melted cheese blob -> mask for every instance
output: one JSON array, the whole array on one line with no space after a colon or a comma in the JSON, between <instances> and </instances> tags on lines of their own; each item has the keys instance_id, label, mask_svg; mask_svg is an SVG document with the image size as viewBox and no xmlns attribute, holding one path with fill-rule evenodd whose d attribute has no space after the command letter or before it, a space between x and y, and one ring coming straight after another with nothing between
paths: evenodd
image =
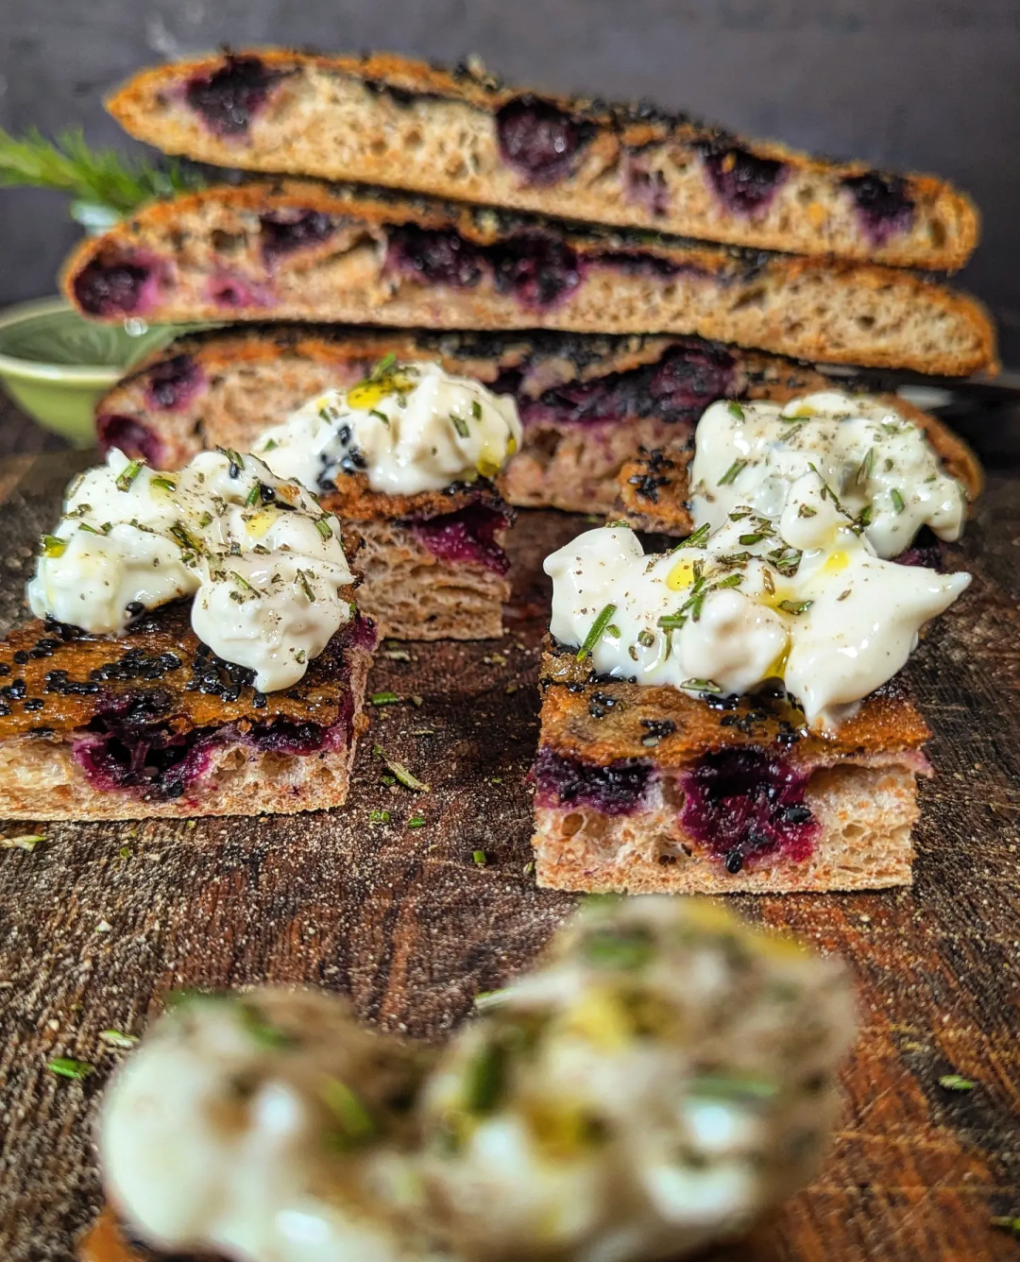
<instances>
[{"instance_id":1,"label":"melted cheese blob","mask_svg":"<svg viewBox=\"0 0 1020 1262\"><path fill-rule=\"evenodd\" d=\"M966 495L962 484L944 472L922 429L873 397L827 391L795 399L784 406L763 401L741 403L718 401L708 408L698 423L691 479L695 520L717 529L737 507L746 506L768 518L780 517L793 485L814 467L851 518L864 518L865 535L879 557L892 558L904 551L922 526L927 525L942 539L952 541L960 537L966 516Z\"/></svg>"},{"instance_id":2,"label":"melted cheese blob","mask_svg":"<svg viewBox=\"0 0 1020 1262\"><path fill-rule=\"evenodd\" d=\"M53 534L46 537L27 593L32 612L94 632L123 635L140 612L182 597L194 596L190 617L196 634L222 659L255 670L255 687L264 692L293 686L351 613L350 603L337 590L353 581L341 543L338 519L323 513L315 499L295 484L276 477L258 458L205 451L177 474L160 474L112 449L104 465L85 472L70 489L62 517Z\"/></svg>"},{"instance_id":3,"label":"melted cheese blob","mask_svg":"<svg viewBox=\"0 0 1020 1262\"><path fill-rule=\"evenodd\" d=\"M495 477L521 443L522 430L514 399L496 395L474 380L449 374L433 362L412 362L385 366L385 360L371 377L347 390L330 390L306 403L282 424L265 432L257 443L258 454L280 476L294 478L313 491L332 486L339 472L365 474L372 491L407 495L441 490L454 482Z\"/></svg>"},{"instance_id":4,"label":"melted cheese blob","mask_svg":"<svg viewBox=\"0 0 1020 1262\"><path fill-rule=\"evenodd\" d=\"M810 474L794 483L779 523L741 508L714 534L706 524L671 552L647 557L637 536L626 527L606 527L586 532L546 559L545 570L553 580L551 632L562 644L583 646L597 672L646 684L667 684L695 694L742 694L777 679L802 703L809 725L825 729L838 724L854 704L892 677L905 663L925 622L945 610L971 582L968 574L943 575L882 560L825 493L817 475Z\"/></svg>"}]
</instances>

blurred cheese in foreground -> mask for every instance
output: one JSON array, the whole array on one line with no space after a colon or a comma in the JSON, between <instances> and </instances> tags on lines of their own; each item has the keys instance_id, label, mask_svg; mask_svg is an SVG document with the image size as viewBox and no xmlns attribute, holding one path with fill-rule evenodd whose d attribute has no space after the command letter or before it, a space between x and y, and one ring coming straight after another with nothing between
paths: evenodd
<instances>
[{"instance_id":1,"label":"blurred cheese in foreground","mask_svg":"<svg viewBox=\"0 0 1020 1262\"><path fill-rule=\"evenodd\" d=\"M813 1175L837 1106L836 1069L853 1029L851 990L842 966L751 928L707 903L639 897L623 902L594 901L560 934L537 969L487 1001L485 1011L436 1054L358 1028L343 1001L325 996L271 992L197 999L164 1017L118 1073L104 1099L98 1139L111 1203L146 1240L166 1249L211 1250L241 1262L522 1261L643 1262L676 1257L737 1233Z\"/></svg>"}]
</instances>

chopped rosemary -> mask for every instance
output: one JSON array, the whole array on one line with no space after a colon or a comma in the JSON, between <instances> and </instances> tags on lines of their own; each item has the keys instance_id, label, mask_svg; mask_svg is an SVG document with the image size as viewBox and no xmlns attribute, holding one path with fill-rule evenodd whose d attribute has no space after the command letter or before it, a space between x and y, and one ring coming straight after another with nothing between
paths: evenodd
<instances>
[{"instance_id":1,"label":"chopped rosemary","mask_svg":"<svg viewBox=\"0 0 1020 1262\"><path fill-rule=\"evenodd\" d=\"M895 513L898 515L904 511L905 504L902 495L898 489L893 488L889 491Z\"/></svg>"},{"instance_id":2,"label":"chopped rosemary","mask_svg":"<svg viewBox=\"0 0 1020 1262\"><path fill-rule=\"evenodd\" d=\"M176 523L169 528L169 532L174 538L182 549L200 554L203 552L202 544L192 536L183 524Z\"/></svg>"},{"instance_id":3,"label":"chopped rosemary","mask_svg":"<svg viewBox=\"0 0 1020 1262\"><path fill-rule=\"evenodd\" d=\"M47 840L47 835L29 833L8 837L0 837L0 849L21 849L31 853L39 842Z\"/></svg>"},{"instance_id":4,"label":"chopped rosemary","mask_svg":"<svg viewBox=\"0 0 1020 1262\"><path fill-rule=\"evenodd\" d=\"M715 583L713 590L738 587L743 582L744 576L742 573L733 573Z\"/></svg>"},{"instance_id":5,"label":"chopped rosemary","mask_svg":"<svg viewBox=\"0 0 1020 1262\"><path fill-rule=\"evenodd\" d=\"M369 819L371 823L386 823L390 822L391 814L388 810L379 810L373 809L370 813Z\"/></svg>"},{"instance_id":6,"label":"chopped rosemary","mask_svg":"<svg viewBox=\"0 0 1020 1262\"><path fill-rule=\"evenodd\" d=\"M798 516L802 518L809 518L817 515L817 511L806 504L801 504L798 509Z\"/></svg>"},{"instance_id":7,"label":"chopped rosemary","mask_svg":"<svg viewBox=\"0 0 1020 1262\"><path fill-rule=\"evenodd\" d=\"M129 1035L115 1029L107 1029L100 1032L99 1036L100 1040L109 1046L121 1049L128 1049L134 1046L138 1041L138 1036Z\"/></svg>"},{"instance_id":8,"label":"chopped rosemary","mask_svg":"<svg viewBox=\"0 0 1020 1262\"><path fill-rule=\"evenodd\" d=\"M996 1228L1010 1232L1020 1240L1020 1216L994 1216L989 1220L991 1225Z\"/></svg>"},{"instance_id":9,"label":"chopped rosemary","mask_svg":"<svg viewBox=\"0 0 1020 1262\"><path fill-rule=\"evenodd\" d=\"M42 555L49 558L57 558L63 555L68 545L68 541L57 536L48 534L42 536Z\"/></svg>"},{"instance_id":10,"label":"chopped rosemary","mask_svg":"<svg viewBox=\"0 0 1020 1262\"><path fill-rule=\"evenodd\" d=\"M253 507L259 504L261 500L261 488L257 481L251 488L244 502L246 507Z\"/></svg>"},{"instance_id":11,"label":"chopped rosemary","mask_svg":"<svg viewBox=\"0 0 1020 1262\"><path fill-rule=\"evenodd\" d=\"M218 447L217 449L222 455L226 456L230 464L229 475L232 478L236 478L245 467L243 459L240 454L230 448Z\"/></svg>"},{"instance_id":12,"label":"chopped rosemary","mask_svg":"<svg viewBox=\"0 0 1020 1262\"><path fill-rule=\"evenodd\" d=\"M698 1075L691 1080L690 1089L694 1095L738 1100L748 1098L757 1099L771 1099L778 1094L779 1088L775 1082L741 1073L707 1072Z\"/></svg>"},{"instance_id":13,"label":"chopped rosemary","mask_svg":"<svg viewBox=\"0 0 1020 1262\"><path fill-rule=\"evenodd\" d=\"M255 594L260 595L248 580L236 571L230 571L230 576L242 589Z\"/></svg>"},{"instance_id":14,"label":"chopped rosemary","mask_svg":"<svg viewBox=\"0 0 1020 1262\"><path fill-rule=\"evenodd\" d=\"M682 548L693 547L699 547L704 543L710 533L710 524L704 523L685 539L680 540L675 546L674 550Z\"/></svg>"},{"instance_id":15,"label":"chopped rosemary","mask_svg":"<svg viewBox=\"0 0 1020 1262\"><path fill-rule=\"evenodd\" d=\"M661 616L657 621L657 625L662 629L667 631L680 630L686 623L688 617L684 614L679 612L674 614Z\"/></svg>"},{"instance_id":16,"label":"chopped rosemary","mask_svg":"<svg viewBox=\"0 0 1020 1262\"><path fill-rule=\"evenodd\" d=\"M402 764L389 758L379 744L373 746L373 756L382 760L398 782L405 787L415 792L430 792L430 786L417 778Z\"/></svg>"},{"instance_id":17,"label":"chopped rosemary","mask_svg":"<svg viewBox=\"0 0 1020 1262\"><path fill-rule=\"evenodd\" d=\"M961 1092L968 1092L974 1089L977 1085L976 1081L967 1078L956 1073L951 1073L939 1077L938 1082L939 1086L947 1090Z\"/></svg>"},{"instance_id":18,"label":"chopped rosemary","mask_svg":"<svg viewBox=\"0 0 1020 1262\"><path fill-rule=\"evenodd\" d=\"M472 416L476 420L481 420L482 416L482 407L480 401L473 399L471 405Z\"/></svg>"},{"instance_id":19,"label":"chopped rosemary","mask_svg":"<svg viewBox=\"0 0 1020 1262\"><path fill-rule=\"evenodd\" d=\"M813 604L813 600L794 601L792 600L783 600L778 603L778 608L783 611L793 615L800 615L807 611Z\"/></svg>"},{"instance_id":20,"label":"chopped rosemary","mask_svg":"<svg viewBox=\"0 0 1020 1262\"><path fill-rule=\"evenodd\" d=\"M480 850L475 850L473 853L473 861L476 866L481 867L485 867L487 864L487 857L484 851Z\"/></svg>"},{"instance_id":21,"label":"chopped rosemary","mask_svg":"<svg viewBox=\"0 0 1020 1262\"><path fill-rule=\"evenodd\" d=\"M739 536L738 541L741 545L747 547L759 543L768 536L760 531L754 532Z\"/></svg>"},{"instance_id":22,"label":"chopped rosemary","mask_svg":"<svg viewBox=\"0 0 1020 1262\"><path fill-rule=\"evenodd\" d=\"M470 436L470 431L466 421L461 417L451 413L450 420L455 430L460 437L467 438Z\"/></svg>"},{"instance_id":23,"label":"chopped rosemary","mask_svg":"<svg viewBox=\"0 0 1020 1262\"><path fill-rule=\"evenodd\" d=\"M862 485L867 483L871 478L873 473L875 460L875 447L870 447L865 457L862 461L858 469L856 477L857 483Z\"/></svg>"},{"instance_id":24,"label":"chopped rosemary","mask_svg":"<svg viewBox=\"0 0 1020 1262\"><path fill-rule=\"evenodd\" d=\"M150 481L150 485L173 493L177 488L176 482L172 479L163 475L153 475Z\"/></svg>"},{"instance_id":25,"label":"chopped rosemary","mask_svg":"<svg viewBox=\"0 0 1020 1262\"><path fill-rule=\"evenodd\" d=\"M276 449L278 446L277 440L271 438L264 443L262 450L267 452Z\"/></svg>"},{"instance_id":26,"label":"chopped rosemary","mask_svg":"<svg viewBox=\"0 0 1020 1262\"><path fill-rule=\"evenodd\" d=\"M122 492L127 492L139 474L143 466L143 462L139 460L129 462L117 477L115 481L116 489Z\"/></svg>"},{"instance_id":27,"label":"chopped rosemary","mask_svg":"<svg viewBox=\"0 0 1020 1262\"><path fill-rule=\"evenodd\" d=\"M333 531L328 522L328 515L324 515L320 518L316 519L315 524L316 528L322 537L326 539L333 537Z\"/></svg>"},{"instance_id":28,"label":"chopped rosemary","mask_svg":"<svg viewBox=\"0 0 1020 1262\"><path fill-rule=\"evenodd\" d=\"M582 645L576 655L576 660L580 662L591 655L594 648L610 623L617 607L615 604L608 604L601 611L595 619Z\"/></svg>"},{"instance_id":29,"label":"chopped rosemary","mask_svg":"<svg viewBox=\"0 0 1020 1262\"><path fill-rule=\"evenodd\" d=\"M382 422L384 425L389 426L390 422L389 418L382 412L378 409L369 409L369 415L374 417Z\"/></svg>"},{"instance_id":30,"label":"chopped rosemary","mask_svg":"<svg viewBox=\"0 0 1020 1262\"><path fill-rule=\"evenodd\" d=\"M417 813L407 820L407 826L410 828L418 828L423 827L426 823L425 817Z\"/></svg>"},{"instance_id":31,"label":"chopped rosemary","mask_svg":"<svg viewBox=\"0 0 1020 1262\"><path fill-rule=\"evenodd\" d=\"M722 687L714 681L709 679L692 678L682 682L680 686L681 689L706 693L722 693Z\"/></svg>"},{"instance_id":32,"label":"chopped rosemary","mask_svg":"<svg viewBox=\"0 0 1020 1262\"><path fill-rule=\"evenodd\" d=\"M738 476L747 465L749 461L738 459L732 463L717 484L719 487L733 484Z\"/></svg>"},{"instance_id":33,"label":"chopped rosemary","mask_svg":"<svg viewBox=\"0 0 1020 1262\"><path fill-rule=\"evenodd\" d=\"M48 1062L47 1067L55 1075L75 1080L81 1080L95 1072L95 1067L87 1062L68 1057L57 1057Z\"/></svg>"},{"instance_id":34,"label":"chopped rosemary","mask_svg":"<svg viewBox=\"0 0 1020 1262\"><path fill-rule=\"evenodd\" d=\"M376 1128L370 1112L362 1100L347 1084L336 1078L328 1078L322 1090L322 1100L339 1126L339 1130L333 1137L339 1147L345 1148L361 1145L375 1134Z\"/></svg>"},{"instance_id":35,"label":"chopped rosemary","mask_svg":"<svg viewBox=\"0 0 1020 1262\"><path fill-rule=\"evenodd\" d=\"M727 409L730 415L739 420L744 420L744 412L740 404L734 401L730 401L728 404Z\"/></svg>"},{"instance_id":36,"label":"chopped rosemary","mask_svg":"<svg viewBox=\"0 0 1020 1262\"><path fill-rule=\"evenodd\" d=\"M638 643L644 647L652 647L655 642L655 634L646 629L639 632L637 639Z\"/></svg>"},{"instance_id":37,"label":"chopped rosemary","mask_svg":"<svg viewBox=\"0 0 1020 1262\"><path fill-rule=\"evenodd\" d=\"M315 603L315 596L307 574L303 569L297 569L297 575L298 581L309 603Z\"/></svg>"},{"instance_id":38,"label":"chopped rosemary","mask_svg":"<svg viewBox=\"0 0 1020 1262\"><path fill-rule=\"evenodd\" d=\"M371 705L380 706L399 703L402 699L396 693L390 690L383 690L372 694L370 699Z\"/></svg>"},{"instance_id":39,"label":"chopped rosemary","mask_svg":"<svg viewBox=\"0 0 1020 1262\"><path fill-rule=\"evenodd\" d=\"M482 1048L467 1068L464 1101L464 1106L470 1114L488 1114L495 1110L503 1094L506 1081L508 1065L507 1049L501 1043L493 1043Z\"/></svg>"},{"instance_id":40,"label":"chopped rosemary","mask_svg":"<svg viewBox=\"0 0 1020 1262\"><path fill-rule=\"evenodd\" d=\"M611 624L606 627L606 634L615 639L620 638L621 634L620 628L614 624Z\"/></svg>"}]
</instances>

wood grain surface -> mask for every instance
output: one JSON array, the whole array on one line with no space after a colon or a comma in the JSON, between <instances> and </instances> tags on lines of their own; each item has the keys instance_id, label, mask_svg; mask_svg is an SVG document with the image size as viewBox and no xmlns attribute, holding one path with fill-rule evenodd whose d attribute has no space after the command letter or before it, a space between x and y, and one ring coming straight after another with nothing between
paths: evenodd
<instances>
[{"instance_id":1,"label":"wood grain surface","mask_svg":"<svg viewBox=\"0 0 1020 1262\"><path fill-rule=\"evenodd\" d=\"M540 558L585 526L582 518L524 511L513 536L515 592L505 640L472 645L409 645L379 656L370 686L421 699L373 711L371 732L361 742L350 803L342 813L262 820L45 825L34 852L0 847L0 1127L0 1257L6 1262L66 1262L101 1201L89 1131L98 1096L119 1055L98 1037L106 1027L138 1034L172 987L307 982L348 993L365 1021L438 1040L469 1013L475 992L497 986L529 962L573 904L570 896L537 891L529 873L530 796L525 781L537 735L537 652L548 606ZM840 1130L821 1177L748 1243L721 1256L764 1262L903 1262L1017 1258L1018 1244L990 1223L992 1215L1020 1214L1020 1060L1017 1013L1020 883L1017 878L1020 802L1020 498L1016 479L995 475L965 542L950 559L976 573L973 589L932 630L909 669L920 703L935 735L930 748L938 777L924 786L915 887L877 894L740 898L742 912L846 955L860 980L861 1038L845 1073L846 1101ZM0 465L0 628L17 617L37 533L52 524L63 483L87 458L66 453ZM373 744L403 761L432 788L426 795L382 786ZM45 1066L57 1054L91 1062L98 1071L80 1083L56 1077ZM937 1083L949 1071L975 1080L973 1091L954 1094ZM391 811L389 824L370 823L372 809ZM0 832L9 837L32 830L8 823Z\"/></svg>"}]
</instances>

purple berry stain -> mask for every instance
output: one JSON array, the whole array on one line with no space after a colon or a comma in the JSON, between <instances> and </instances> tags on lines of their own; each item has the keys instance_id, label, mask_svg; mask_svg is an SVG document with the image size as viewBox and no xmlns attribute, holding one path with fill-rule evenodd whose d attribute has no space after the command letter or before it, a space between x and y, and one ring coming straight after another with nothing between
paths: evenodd
<instances>
[{"instance_id":1,"label":"purple berry stain","mask_svg":"<svg viewBox=\"0 0 1020 1262\"><path fill-rule=\"evenodd\" d=\"M783 161L759 157L737 146L727 147L712 146L704 152L703 161L714 191L720 200L732 213L749 218L765 211L789 172Z\"/></svg>"},{"instance_id":2,"label":"purple berry stain","mask_svg":"<svg viewBox=\"0 0 1020 1262\"><path fill-rule=\"evenodd\" d=\"M454 230L429 230L410 225L390 229L386 266L401 272L415 274L425 281L457 288L470 288L478 284L484 273L484 260L482 251L464 239Z\"/></svg>"},{"instance_id":3,"label":"purple berry stain","mask_svg":"<svg viewBox=\"0 0 1020 1262\"><path fill-rule=\"evenodd\" d=\"M496 287L499 292L510 292L523 307L534 310L549 308L575 290L582 282L581 266L575 251L565 243L540 231L524 231L511 236L489 249Z\"/></svg>"},{"instance_id":4,"label":"purple berry stain","mask_svg":"<svg viewBox=\"0 0 1020 1262\"><path fill-rule=\"evenodd\" d=\"M92 260L74 277L73 288L75 297L82 310L89 315L108 318L122 315L143 314L149 302L149 293L154 277L154 268L150 264L134 259L105 258L101 256Z\"/></svg>"},{"instance_id":5,"label":"purple berry stain","mask_svg":"<svg viewBox=\"0 0 1020 1262\"><path fill-rule=\"evenodd\" d=\"M912 225L915 206L908 194L906 181L901 177L870 172L863 175L845 178L842 182L854 199L860 223L870 242L876 246L883 246L894 236L901 232L908 231Z\"/></svg>"},{"instance_id":6,"label":"purple berry stain","mask_svg":"<svg viewBox=\"0 0 1020 1262\"><path fill-rule=\"evenodd\" d=\"M228 55L221 66L210 74L193 77L185 87L185 98L189 107L200 114L211 131L223 137L238 137L246 133L252 120L264 105L270 91L283 76L280 72L271 70L258 57Z\"/></svg>"},{"instance_id":7,"label":"purple berry stain","mask_svg":"<svg viewBox=\"0 0 1020 1262\"><path fill-rule=\"evenodd\" d=\"M159 437L138 418L119 414L100 414L96 420L98 443L103 455L116 447L131 459L142 459L155 468L160 468L162 463L163 445Z\"/></svg>"},{"instance_id":8,"label":"purple berry stain","mask_svg":"<svg viewBox=\"0 0 1020 1262\"><path fill-rule=\"evenodd\" d=\"M414 535L427 550L444 562L475 564L502 575L508 571L511 562L496 539L497 533L507 528L509 521L507 515L501 511L484 505L477 504L425 521L411 521L409 525Z\"/></svg>"},{"instance_id":9,"label":"purple berry stain","mask_svg":"<svg viewBox=\"0 0 1020 1262\"><path fill-rule=\"evenodd\" d=\"M187 354L179 354L156 364L148 371L146 383L146 402L152 409L164 411L181 411L190 403L202 384L202 372L193 357Z\"/></svg>"},{"instance_id":10,"label":"purple berry stain","mask_svg":"<svg viewBox=\"0 0 1020 1262\"><path fill-rule=\"evenodd\" d=\"M551 103L526 95L508 101L496 114L496 126L499 146L502 159L533 185L549 185L567 177L572 173L579 155L596 133L593 125L566 112Z\"/></svg>"},{"instance_id":11,"label":"purple berry stain","mask_svg":"<svg viewBox=\"0 0 1020 1262\"><path fill-rule=\"evenodd\" d=\"M653 778L652 764L642 759L624 759L605 765L593 764L558 752L547 746L541 746L534 768L537 806L548 808L588 807L605 815L618 817L633 813L643 805Z\"/></svg>"},{"instance_id":12,"label":"purple berry stain","mask_svg":"<svg viewBox=\"0 0 1020 1262\"><path fill-rule=\"evenodd\" d=\"M336 225L333 217L325 213L309 210L271 212L260 218L263 260L270 264L278 258L291 252L323 243L333 235Z\"/></svg>"},{"instance_id":13,"label":"purple berry stain","mask_svg":"<svg viewBox=\"0 0 1020 1262\"><path fill-rule=\"evenodd\" d=\"M722 861L732 875L773 854L793 862L804 862L810 855L821 827L803 800L808 776L759 749L749 747L709 753L683 775L682 786L686 796L680 819L685 831Z\"/></svg>"}]
</instances>

